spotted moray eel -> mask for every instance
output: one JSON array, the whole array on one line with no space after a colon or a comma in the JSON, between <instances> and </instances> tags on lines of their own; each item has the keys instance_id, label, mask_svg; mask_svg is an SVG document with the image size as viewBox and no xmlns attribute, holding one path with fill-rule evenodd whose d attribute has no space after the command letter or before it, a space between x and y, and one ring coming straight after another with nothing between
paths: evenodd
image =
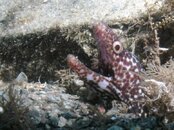
<instances>
[{"instance_id":1,"label":"spotted moray eel","mask_svg":"<svg viewBox=\"0 0 174 130\"><path fill-rule=\"evenodd\" d=\"M77 58L73 55L69 54L67 57L67 61L70 68L79 75L79 77L86 79L86 80L94 83L97 84L97 89L100 90L107 92L114 97L117 96L124 102L128 105L129 109L129 111L138 115L142 115L140 114L143 113L143 108L142 110L143 105L139 102L143 99L144 99L145 95L141 86L140 87L141 78L139 74L142 70L141 65L133 54L125 49L124 49L122 44L119 40L117 36L109 26L101 22L100 23L96 23L93 27L94 38L95 38L98 46L99 56L99 66L101 71L98 73L93 71L87 67Z\"/></svg>"}]
</instances>

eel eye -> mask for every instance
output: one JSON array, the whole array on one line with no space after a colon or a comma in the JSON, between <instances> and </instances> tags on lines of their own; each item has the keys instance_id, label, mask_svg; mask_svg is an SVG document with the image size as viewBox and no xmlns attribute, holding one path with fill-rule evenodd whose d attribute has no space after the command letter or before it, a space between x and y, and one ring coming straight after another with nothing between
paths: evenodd
<instances>
[{"instance_id":1,"label":"eel eye","mask_svg":"<svg viewBox=\"0 0 174 130\"><path fill-rule=\"evenodd\" d=\"M116 54L118 54L122 52L123 51L123 47L121 43L119 41L115 41L113 44L113 49Z\"/></svg>"}]
</instances>

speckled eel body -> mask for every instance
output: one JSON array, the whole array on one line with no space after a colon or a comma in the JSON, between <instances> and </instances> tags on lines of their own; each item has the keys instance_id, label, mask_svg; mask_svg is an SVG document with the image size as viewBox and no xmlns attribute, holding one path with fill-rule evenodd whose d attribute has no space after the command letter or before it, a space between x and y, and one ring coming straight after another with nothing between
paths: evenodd
<instances>
[{"instance_id":1,"label":"speckled eel body","mask_svg":"<svg viewBox=\"0 0 174 130\"><path fill-rule=\"evenodd\" d=\"M145 95L141 86L140 87L141 78L139 74L142 70L141 65L133 54L125 49L124 49L122 44L119 40L117 36L110 27L105 24L101 22L98 22L100 23L96 23L93 27L93 30L94 36L97 42L99 54L99 66L102 71L101 73L97 73L93 71L87 67L77 58L73 55L69 54L67 58L68 64L71 69L75 72L82 78L94 83L97 84L97 89L100 90L107 92L113 96L118 95L119 98L129 106L129 111L137 114L141 114L143 111L142 107L143 107L139 101L143 100L145 96Z\"/></svg>"}]
</instances>

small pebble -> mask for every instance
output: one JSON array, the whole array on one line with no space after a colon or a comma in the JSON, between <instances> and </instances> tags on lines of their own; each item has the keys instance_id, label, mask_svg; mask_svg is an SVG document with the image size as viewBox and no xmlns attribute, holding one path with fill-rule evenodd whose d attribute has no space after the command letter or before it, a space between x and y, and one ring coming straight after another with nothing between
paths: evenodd
<instances>
[{"instance_id":1,"label":"small pebble","mask_svg":"<svg viewBox=\"0 0 174 130\"><path fill-rule=\"evenodd\" d=\"M75 79L74 82L75 85L80 87L84 86L84 81L77 79Z\"/></svg>"},{"instance_id":2,"label":"small pebble","mask_svg":"<svg viewBox=\"0 0 174 130\"><path fill-rule=\"evenodd\" d=\"M112 126L106 130L125 130L123 128L115 125L113 126Z\"/></svg>"},{"instance_id":3,"label":"small pebble","mask_svg":"<svg viewBox=\"0 0 174 130\"><path fill-rule=\"evenodd\" d=\"M19 82L28 82L28 78L26 74L23 72L22 72L17 76L16 81Z\"/></svg>"},{"instance_id":4,"label":"small pebble","mask_svg":"<svg viewBox=\"0 0 174 130\"><path fill-rule=\"evenodd\" d=\"M59 127L64 127L66 125L67 121L67 119L65 119L65 118L61 116L59 119L58 124Z\"/></svg>"},{"instance_id":5,"label":"small pebble","mask_svg":"<svg viewBox=\"0 0 174 130\"><path fill-rule=\"evenodd\" d=\"M0 113L3 113L4 111L4 110L1 106L0 108Z\"/></svg>"}]
</instances>

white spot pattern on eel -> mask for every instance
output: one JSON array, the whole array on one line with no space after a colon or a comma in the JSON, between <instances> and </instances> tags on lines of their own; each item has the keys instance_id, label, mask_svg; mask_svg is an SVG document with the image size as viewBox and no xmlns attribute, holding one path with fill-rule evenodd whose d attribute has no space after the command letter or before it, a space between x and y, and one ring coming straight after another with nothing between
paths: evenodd
<instances>
[{"instance_id":1,"label":"white spot pattern on eel","mask_svg":"<svg viewBox=\"0 0 174 130\"><path fill-rule=\"evenodd\" d=\"M97 89L103 90L108 92L115 97L118 96L124 102L128 104L130 111L140 116L143 111L143 103L138 102L141 100L145 98L144 93L140 85L141 79L139 75L139 74L142 70L141 65L133 54L124 49L122 44L118 39L117 35L113 32L111 28L105 24L103 23L96 23L93 28L94 36L98 44L99 58L99 70L102 70L101 74L95 72L88 68L74 56L70 54L67 57L67 59L69 67L79 75L79 77L84 78L88 81L91 81L99 85ZM111 76L110 72L114 73Z\"/></svg>"}]
</instances>

